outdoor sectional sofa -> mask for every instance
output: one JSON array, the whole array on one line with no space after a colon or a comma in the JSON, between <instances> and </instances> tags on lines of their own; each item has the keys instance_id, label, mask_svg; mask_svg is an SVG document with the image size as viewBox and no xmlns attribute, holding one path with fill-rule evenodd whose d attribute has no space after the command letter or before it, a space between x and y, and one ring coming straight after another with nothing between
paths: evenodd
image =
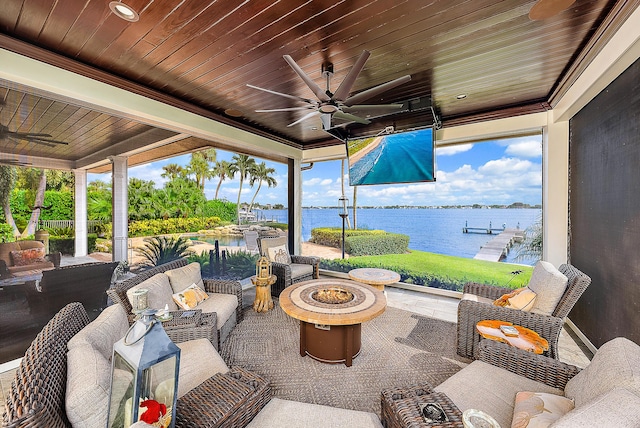
<instances>
[{"instance_id":1,"label":"outdoor sectional sofa","mask_svg":"<svg viewBox=\"0 0 640 428\"><path fill-rule=\"evenodd\" d=\"M61 256L60 252L45 255L44 250L44 245L41 241L27 240L1 243L0 244L0 277L4 277L28 275L41 271L53 269L60 266Z\"/></svg>"},{"instance_id":2,"label":"outdoor sectional sofa","mask_svg":"<svg viewBox=\"0 0 640 428\"><path fill-rule=\"evenodd\" d=\"M126 334L129 324L126 313L119 304L106 308L91 324L82 305L76 302L68 305L55 315L38 335L25 354L17 371L8 394L0 426L4 428L29 428L33 427L60 428L66 427L89 428L106 426L108 404L110 396L111 360L113 344ZM271 398L271 389L267 380L256 374L239 367L228 367L208 340L200 339L178 343L181 353L179 373L176 427L208 427L253 428L292 427L307 428L352 426L362 428L383 428L378 416L371 413ZM143 423L135 423L136 427L150 426Z\"/></svg>"}]
</instances>

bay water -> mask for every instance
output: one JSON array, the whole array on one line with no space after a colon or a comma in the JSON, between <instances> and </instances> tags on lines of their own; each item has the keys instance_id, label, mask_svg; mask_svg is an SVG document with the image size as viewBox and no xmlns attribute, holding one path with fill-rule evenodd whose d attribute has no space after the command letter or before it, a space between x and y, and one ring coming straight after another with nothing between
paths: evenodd
<instances>
[{"instance_id":1,"label":"bay water","mask_svg":"<svg viewBox=\"0 0 640 428\"><path fill-rule=\"evenodd\" d=\"M465 225L470 228L517 228L525 230L541 219L541 209L474 209L452 208L445 209L425 208L358 208L357 213L357 229L381 229L388 232L405 234L410 237L409 245L410 249L468 258L473 258L482 246L496 236L483 233L462 233ZM342 227L342 221L337 208L302 208L302 241L308 241L311 237L311 229L321 227ZM258 217L286 223L287 210L258 210ZM504 261L515 262L516 253L512 250ZM517 263L534 264L534 260L518 260ZM349 221L353 223L353 210L349 214Z\"/></svg>"}]
</instances>

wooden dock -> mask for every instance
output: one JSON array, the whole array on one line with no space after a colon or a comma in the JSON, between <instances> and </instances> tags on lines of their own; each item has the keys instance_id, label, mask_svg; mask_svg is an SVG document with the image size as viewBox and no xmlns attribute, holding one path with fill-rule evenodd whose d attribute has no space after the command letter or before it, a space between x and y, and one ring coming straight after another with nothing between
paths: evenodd
<instances>
[{"instance_id":1,"label":"wooden dock","mask_svg":"<svg viewBox=\"0 0 640 428\"><path fill-rule=\"evenodd\" d=\"M521 242L524 237L524 231L519 229L504 229L494 238L484 245L476 255L474 259L498 262L499 261L506 257L514 242Z\"/></svg>"}]
</instances>

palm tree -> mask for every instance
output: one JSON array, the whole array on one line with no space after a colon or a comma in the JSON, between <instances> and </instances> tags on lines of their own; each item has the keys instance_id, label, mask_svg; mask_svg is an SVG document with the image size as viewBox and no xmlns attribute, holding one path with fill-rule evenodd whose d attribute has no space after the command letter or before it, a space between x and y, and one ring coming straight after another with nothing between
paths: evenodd
<instances>
[{"instance_id":1,"label":"palm tree","mask_svg":"<svg viewBox=\"0 0 640 428\"><path fill-rule=\"evenodd\" d=\"M32 212L28 223L21 235L24 238L34 234L37 226L42 207L43 207L45 193L47 181L47 176L45 170L42 170L34 168L28 168L24 175L23 179L30 185L28 190L34 194L33 205Z\"/></svg>"},{"instance_id":2,"label":"palm tree","mask_svg":"<svg viewBox=\"0 0 640 428\"><path fill-rule=\"evenodd\" d=\"M175 163L171 163L162 167L164 172L160 175L164 178L168 178L169 180L173 180L184 175L186 171L183 167Z\"/></svg>"},{"instance_id":3,"label":"palm tree","mask_svg":"<svg viewBox=\"0 0 640 428\"><path fill-rule=\"evenodd\" d=\"M188 173L194 175L199 188L204 192L205 182L209 179L215 177L210 164L216 161L217 154L215 149L208 149L203 151L192 153L190 162L187 168Z\"/></svg>"},{"instance_id":4,"label":"palm tree","mask_svg":"<svg viewBox=\"0 0 640 428\"><path fill-rule=\"evenodd\" d=\"M212 171L214 174L214 176L219 178L219 182L216 188L214 199L218 199L219 190L223 181L234 174L230 171L230 162L222 160L224 161L217 161Z\"/></svg>"},{"instance_id":5,"label":"palm tree","mask_svg":"<svg viewBox=\"0 0 640 428\"><path fill-rule=\"evenodd\" d=\"M237 201L238 222L240 225L240 217L239 213L240 207L240 201L243 183L245 179L249 178L256 166L255 160L247 155L237 154L232 157L232 162L230 165L230 171L234 174L239 173L240 182Z\"/></svg>"},{"instance_id":6,"label":"palm tree","mask_svg":"<svg viewBox=\"0 0 640 428\"><path fill-rule=\"evenodd\" d=\"M154 266L158 266L189 255L191 251L189 248L191 244L189 240L183 237L165 236L158 236L147 239L144 247L135 250L145 259L143 263Z\"/></svg>"},{"instance_id":7,"label":"palm tree","mask_svg":"<svg viewBox=\"0 0 640 428\"><path fill-rule=\"evenodd\" d=\"M128 188L128 200L129 218L133 220L139 220L152 219L156 217L156 210L153 203L153 194L156 190L153 181L149 180L143 180L136 178L130 178Z\"/></svg>"},{"instance_id":8,"label":"palm tree","mask_svg":"<svg viewBox=\"0 0 640 428\"><path fill-rule=\"evenodd\" d=\"M273 187L277 186L277 181L270 175L276 172L274 168L270 168L266 166L265 162L260 162L262 163L256 165L251 175L250 180L250 185L253 186L257 180L258 184L258 187L252 198L250 205L248 210L251 211L256 197L261 188L262 182L266 183L269 187Z\"/></svg>"},{"instance_id":9,"label":"palm tree","mask_svg":"<svg viewBox=\"0 0 640 428\"><path fill-rule=\"evenodd\" d=\"M15 184L16 174L15 168L10 166L0 165L0 204L2 207L4 214L5 222L12 228L14 237L19 236L19 232L12 214L10 204L10 200L11 192Z\"/></svg>"}]
</instances>

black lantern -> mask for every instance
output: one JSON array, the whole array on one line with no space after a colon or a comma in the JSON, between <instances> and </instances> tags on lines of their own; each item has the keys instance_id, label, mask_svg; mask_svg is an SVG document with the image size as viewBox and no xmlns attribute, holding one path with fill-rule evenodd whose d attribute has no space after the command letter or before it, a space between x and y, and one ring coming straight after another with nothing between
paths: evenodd
<instances>
[{"instance_id":1,"label":"black lantern","mask_svg":"<svg viewBox=\"0 0 640 428\"><path fill-rule=\"evenodd\" d=\"M339 214L342 219L342 259L346 258L345 257L345 222L348 215L348 206L349 200L343 194L339 199L340 206L339 209L340 210Z\"/></svg>"},{"instance_id":2,"label":"black lantern","mask_svg":"<svg viewBox=\"0 0 640 428\"><path fill-rule=\"evenodd\" d=\"M180 350L168 337L161 324L155 318L155 309L149 309L142 312L141 318L132 325L124 338L115 343L113 353L111 391L107 427L127 428L132 424L141 420L154 426L166 428L175 426L175 421L180 354Z\"/></svg>"}]
</instances>

